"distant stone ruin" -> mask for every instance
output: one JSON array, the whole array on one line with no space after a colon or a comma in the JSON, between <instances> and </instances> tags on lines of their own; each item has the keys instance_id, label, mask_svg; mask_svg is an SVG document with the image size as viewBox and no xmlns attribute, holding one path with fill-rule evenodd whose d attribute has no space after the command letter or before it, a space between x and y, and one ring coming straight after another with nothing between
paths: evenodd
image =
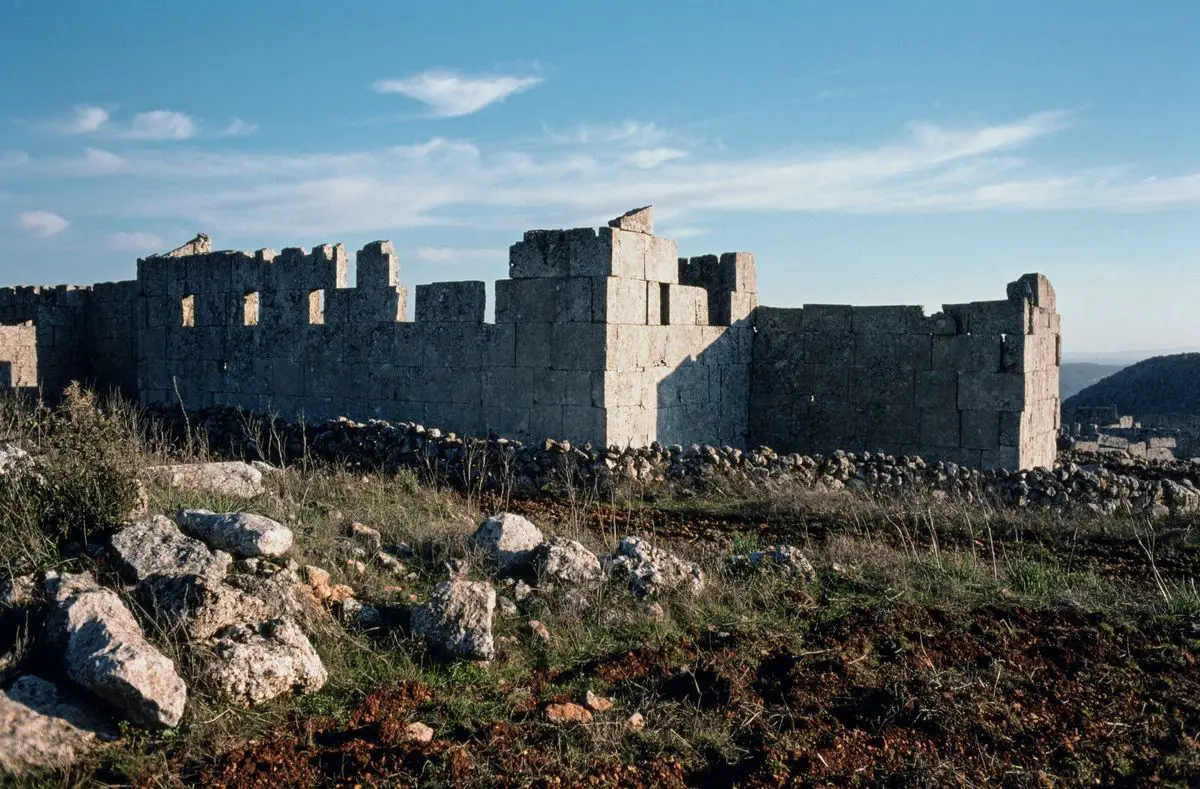
<instances>
[{"instance_id":1,"label":"distant stone ruin","mask_svg":"<svg viewBox=\"0 0 1200 789\"><path fill-rule=\"evenodd\" d=\"M1052 286L1040 273L1011 282L1004 300L951 305L928 317L921 307L822 305L787 308L759 307L754 257L744 251L679 259L675 241L653 235L651 208L628 212L603 229L531 230L510 249L509 276L495 285L495 322L485 323L486 291L484 282L443 282L415 287L415 322L405 320L408 290L401 286L399 261L390 242L375 241L356 253L356 285L347 284L347 254L340 244L301 249L213 252L205 234L169 253L138 260L136 280L81 287L23 287L0 289L0 383L8 390L56 394L73 379L150 404L180 402L190 410L225 404L291 418L322 419L339 416L417 421L464 433L560 438L602 446L703 443L739 447L766 444L782 452L880 451L949 460L975 468L1050 466L1055 456L1058 419L1059 323Z\"/></svg>"}]
</instances>

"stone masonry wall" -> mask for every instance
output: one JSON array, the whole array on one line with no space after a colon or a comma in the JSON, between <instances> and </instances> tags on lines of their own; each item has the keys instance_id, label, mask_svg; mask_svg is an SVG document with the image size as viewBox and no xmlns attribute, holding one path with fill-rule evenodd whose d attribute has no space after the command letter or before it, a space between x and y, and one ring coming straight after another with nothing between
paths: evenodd
<instances>
[{"instance_id":1,"label":"stone masonry wall","mask_svg":"<svg viewBox=\"0 0 1200 789\"><path fill-rule=\"evenodd\" d=\"M204 234L172 252L139 260L136 281L97 284L94 288L0 288L0 370L7 364L9 388L41 387L52 396L73 379L138 398L147 405L181 402L190 410L225 404L292 419L367 418L420 422L461 433L558 438L600 446L703 443L741 447L759 443L786 451L879 450L951 460L975 467L1048 465L1053 461L1058 420L1058 324L1053 289L1039 274L1011 283L1005 301L949 305L932 317L919 308L810 305L795 309L758 307L754 256L742 252L679 258L675 241L654 236L650 209L637 209L599 229L529 230L510 250L509 278L496 282L495 323L485 323L486 290L483 282L441 282L415 288L415 322L404 321L408 291L400 285L400 264L390 242L373 242L357 253L356 283L349 286L343 246L215 253Z\"/></svg>"},{"instance_id":2,"label":"stone masonry wall","mask_svg":"<svg viewBox=\"0 0 1200 789\"><path fill-rule=\"evenodd\" d=\"M1058 422L1058 322L1052 289L1044 277L1032 273L1009 285L1007 300L944 306L944 312L927 317L921 307L889 306L806 305L797 309L758 308L749 425L751 443L763 443L781 451L828 452L838 449L858 449L949 460L976 468L1049 466L1053 463Z\"/></svg>"}]
</instances>

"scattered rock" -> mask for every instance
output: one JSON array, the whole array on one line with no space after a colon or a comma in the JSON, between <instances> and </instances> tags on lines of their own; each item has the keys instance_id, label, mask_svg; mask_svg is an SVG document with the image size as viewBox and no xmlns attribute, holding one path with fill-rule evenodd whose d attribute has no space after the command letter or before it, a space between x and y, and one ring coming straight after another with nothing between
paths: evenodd
<instances>
[{"instance_id":1,"label":"scattered rock","mask_svg":"<svg viewBox=\"0 0 1200 789\"><path fill-rule=\"evenodd\" d=\"M374 557L379 564L389 571L396 574L402 574L406 572L406 566L398 559L390 553L386 551L380 550Z\"/></svg>"},{"instance_id":2,"label":"scattered rock","mask_svg":"<svg viewBox=\"0 0 1200 789\"><path fill-rule=\"evenodd\" d=\"M230 575L226 583L253 596L266 603L269 618L287 617L305 625L314 625L327 617L326 611L316 598L308 585L301 583L296 572L287 568L279 569L263 565L258 572Z\"/></svg>"},{"instance_id":3,"label":"scattered rock","mask_svg":"<svg viewBox=\"0 0 1200 789\"><path fill-rule=\"evenodd\" d=\"M432 728L425 724L418 722L413 722L405 725L402 730L398 738L399 743L414 743L423 744L431 742L434 736L434 732Z\"/></svg>"},{"instance_id":4,"label":"scattered rock","mask_svg":"<svg viewBox=\"0 0 1200 789\"><path fill-rule=\"evenodd\" d=\"M533 593L533 588L523 581L518 580L513 587L513 593L514 599L518 602L522 602L530 597Z\"/></svg>"},{"instance_id":5,"label":"scattered rock","mask_svg":"<svg viewBox=\"0 0 1200 789\"><path fill-rule=\"evenodd\" d=\"M602 569L599 559L579 542L561 537L554 537L538 546L535 552L533 561L539 577L539 585L548 588L553 588L560 585L575 589L586 588L599 582L602 576Z\"/></svg>"},{"instance_id":6,"label":"scattered rock","mask_svg":"<svg viewBox=\"0 0 1200 789\"><path fill-rule=\"evenodd\" d=\"M327 674L319 656L298 626L291 619L279 618L260 623L234 626L223 631L213 646L213 658L206 664L205 675L224 699L249 708L287 693L310 693L319 690L327 681Z\"/></svg>"},{"instance_id":7,"label":"scattered rock","mask_svg":"<svg viewBox=\"0 0 1200 789\"><path fill-rule=\"evenodd\" d=\"M589 689L585 695L585 704L592 712L601 713L609 711L614 705L612 701L596 694Z\"/></svg>"},{"instance_id":8,"label":"scattered rock","mask_svg":"<svg viewBox=\"0 0 1200 789\"><path fill-rule=\"evenodd\" d=\"M645 718L641 713L635 712L626 720L628 725L632 730L639 731L643 730L645 727Z\"/></svg>"},{"instance_id":9,"label":"scattered rock","mask_svg":"<svg viewBox=\"0 0 1200 789\"><path fill-rule=\"evenodd\" d=\"M208 463L166 465L145 468L146 476L170 487L227 495L242 498L253 498L263 493L262 472L253 466L242 462L213 462Z\"/></svg>"},{"instance_id":10,"label":"scattered rock","mask_svg":"<svg viewBox=\"0 0 1200 789\"><path fill-rule=\"evenodd\" d=\"M770 546L763 550L730 557L730 564L735 569L758 569L770 567L786 572L789 576L811 583L817 580L816 571L803 553L793 546L780 544Z\"/></svg>"},{"instance_id":11,"label":"scattered rock","mask_svg":"<svg viewBox=\"0 0 1200 789\"><path fill-rule=\"evenodd\" d=\"M74 575L65 574L50 579L56 607L47 625L52 641L64 645L62 656L70 679L119 710L135 724L151 727L172 727L180 721L186 701L187 689L173 662L147 641L132 614L115 593L99 586L88 573Z\"/></svg>"},{"instance_id":12,"label":"scattered rock","mask_svg":"<svg viewBox=\"0 0 1200 789\"><path fill-rule=\"evenodd\" d=\"M182 510L176 514L177 523L190 535L202 540L211 547L227 551L237 557L278 557L286 553L293 545L293 533L289 528L274 520L254 513L216 513L206 510Z\"/></svg>"},{"instance_id":13,"label":"scattered rock","mask_svg":"<svg viewBox=\"0 0 1200 789\"><path fill-rule=\"evenodd\" d=\"M367 567L362 561L351 559L346 561L346 567L357 574L362 575L366 573Z\"/></svg>"},{"instance_id":14,"label":"scattered rock","mask_svg":"<svg viewBox=\"0 0 1200 789\"><path fill-rule=\"evenodd\" d=\"M546 643L550 643L551 639L551 635L547 627L540 620L532 620L528 622L529 630L535 637Z\"/></svg>"},{"instance_id":15,"label":"scattered rock","mask_svg":"<svg viewBox=\"0 0 1200 789\"><path fill-rule=\"evenodd\" d=\"M11 475L30 469L34 464L32 457L22 448L14 444L6 442L0 442L0 476Z\"/></svg>"},{"instance_id":16,"label":"scattered rock","mask_svg":"<svg viewBox=\"0 0 1200 789\"><path fill-rule=\"evenodd\" d=\"M27 675L17 679L7 691L0 692L0 772L15 776L30 772L49 769L64 769L89 752L101 741L116 739L116 730L98 712L78 703L66 699L55 685L35 676Z\"/></svg>"},{"instance_id":17,"label":"scattered rock","mask_svg":"<svg viewBox=\"0 0 1200 789\"><path fill-rule=\"evenodd\" d=\"M664 622L667 618L667 613L664 607L659 602L649 602L644 607L644 612L647 618L656 622Z\"/></svg>"},{"instance_id":18,"label":"scattered rock","mask_svg":"<svg viewBox=\"0 0 1200 789\"><path fill-rule=\"evenodd\" d=\"M423 638L432 650L457 658L491 660L495 653L492 631L492 619L496 604L496 594L492 586L486 582L446 581L435 587L427 603L417 607L412 611L411 626L413 637Z\"/></svg>"},{"instance_id":19,"label":"scattered rock","mask_svg":"<svg viewBox=\"0 0 1200 789\"><path fill-rule=\"evenodd\" d=\"M498 609L501 615L510 617L515 616L518 612L518 607L512 600L506 597L500 596L497 601Z\"/></svg>"},{"instance_id":20,"label":"scattered rock","mask_svg":"<svg viewBox=\"0 0 1200 789\"><path fill-rule=\"evenodd\" d=\"M117 566L136 583L154 576L185 575L198 575L217 580L224 578L232 561L232 556L222 551L213 552L202 542L184 535L170 519L159 514L144 520L129 524L113 535L111 542Z\"/></svg>"},{"instance_id":21,"label":"scattered rock","mask_svg":"<svg viewBox=\"0 0 1200 789\"><path fill-rule=\"evenodd\" d=\"M354 591L352 587L342 584L331 584L330 574L322 568L312 565L305 565L301 571L301 575L317 600L328 605L337 605L354 597Z\"/></svg>"},{"instance_id":22,"label":"scattered rock","mask_svg":"<svg viewBox=\"0 0 1200 789\"><path fill-rule=\"evenodd\" d=\"M344 626L365 630L375 629L381 627L383 619L380 611L375 607L351 597L341 601L338 607L339 619Z\"/></svg>"},{"instance_id":23,"label":"scattered rock","mask_svg":"<svg viewBox=\"0 0 1200 789\"><path fill-rule=\"evenodd\" d=\"M381 551L383 546L381 533L375 529L358 522L352 522L347 528L347 534L362 544L369 551L373 554Z\"/></svg>"},{"instance_id":24,"label":"scattered rock","mask_svg":"<svg viewBox=\"0 0 1200 789\"><path fill-rule=\"evenodd\" d=\"M543 542L543 535L535 525L522 516L510 513L501 513L484 521L473 535L473 543L493 560L502 571L511 571L526 565L532 557L532 552Z\"/></svg>"},{"instance_id":25,"label":"scattered rock","mask_svg":"<svg viewBox=\"0 0 1200 789\"><path fill-rule=\"evenodd\" d=\"M261 600L221 581L197 575L181 576L154 576L138 584L138 596L162 626L169 630L179 630L191 640L201 640L210 638L225 627L247 621L260 621L271 614L269 607Z\"/></svg>"},{"instance_id":26,"label":"scattered rock","mask_svg":"<svg viewBox=\"0 0 1200 789\"><path fill-rule=\"evenodd\" d=\"M561 725L575 723L583 724L590 723L593 717L591 712L587 708L572 702L554 703L547 705L544 712L547 719L552 723Z\"/></svg>"},{"instance_id":27,"label":"scattered rock","mask_svg":"<svg viewBox=\"0 0 1200 789\"><path fill-rule=\"evenodd\" d=\"M686 561L653 547L644 539L631 536L623 539L613 554L605 557L604 564L614 576L627 578L633 593L640 597L653 596L668 590L681 589L697 596L705 586L705 577L699 566L692 562Z\"/></svg>"}]
</instances>

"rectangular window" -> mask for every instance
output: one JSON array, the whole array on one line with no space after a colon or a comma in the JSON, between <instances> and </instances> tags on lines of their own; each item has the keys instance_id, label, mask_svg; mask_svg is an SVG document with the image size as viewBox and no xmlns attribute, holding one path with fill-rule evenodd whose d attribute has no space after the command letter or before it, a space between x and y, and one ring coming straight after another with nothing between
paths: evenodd
<instances>
[{"instance_id":1,"label":"rectangular window","mask_svg":"<svg viewBox=\"0 0 1200 789\"><path fill-rule=\"evenodd\" d=\"M181 302L181 325L184 327L195 327L195 298L194 294L187 294L182 297Z\"/></svg>"},{"instance_id":2,"label":"rectangular window","mask_svg":"<svg viewBox=\"0 0 1200 789\"><path fill-rule=\"evenodd\" d=\"M670 325L670 285L667 283L660 283L660 325Z\"/></svg>"},{"instance_id":3,"label":"rectangular window","mask_svg":"<svg viewBox=\"0 0 1200 789\"><path fill-rule=\"evenodd\" d=\"M249 326L257 325L259 321L259 293L254 291L249 291L244 294L243 309L243 321L244 325Z\"/></svg>"},{"instance_id":4,"label":"rectangular window","mask_svg":"<svg viewBox=\"0 0 1200 789\"><path fill-rule=\"evenodd\" d=\"M324 290L317 289L310 292L308 299L308 323L315 325L324 324Z\"/></svg>"}]
</instances>

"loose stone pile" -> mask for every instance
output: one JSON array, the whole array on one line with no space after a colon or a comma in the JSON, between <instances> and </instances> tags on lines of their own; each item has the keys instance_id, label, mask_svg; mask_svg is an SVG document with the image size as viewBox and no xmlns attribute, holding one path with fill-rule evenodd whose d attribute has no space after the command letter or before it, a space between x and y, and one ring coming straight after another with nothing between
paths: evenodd
<instances>
[{"instance_id":1,"label":"loose stone pile","mask_svg":"<svg viewBox=\"0 0 1200 789\"><path fill-rule=\"evenodd\" d=\"M549 439L533 444L502 438L466 438L414 423L356 422L344 418L314 425L280 421L261 423L251 432L252 418L235 408L214 408L194 416L189 424L204 431L215 450L229 455L283 462L304 456L357 469L391 471L406 468L475 489L540 491L548 485L572 485L605 492L620 484L650 491L670 484L688 489L733 482L760 486L781 480L822 490L850 490L859 494L892 496L909 491L924 491L971 501L986 499L993 503L1017 507L1084 507L1105 513L1186 514L1200 510L1200 459L1161 461L1072 452L1063 453L1053 469L981 471L947 462L928 463L917 457L838 452L828 456L783 455L763 446L750 450L702 445L630 448L578 446ZM157 414L181 430L173 411ZM262 457L260 447L282 447L271 457Z\"/></svg>"}]
</instances>

